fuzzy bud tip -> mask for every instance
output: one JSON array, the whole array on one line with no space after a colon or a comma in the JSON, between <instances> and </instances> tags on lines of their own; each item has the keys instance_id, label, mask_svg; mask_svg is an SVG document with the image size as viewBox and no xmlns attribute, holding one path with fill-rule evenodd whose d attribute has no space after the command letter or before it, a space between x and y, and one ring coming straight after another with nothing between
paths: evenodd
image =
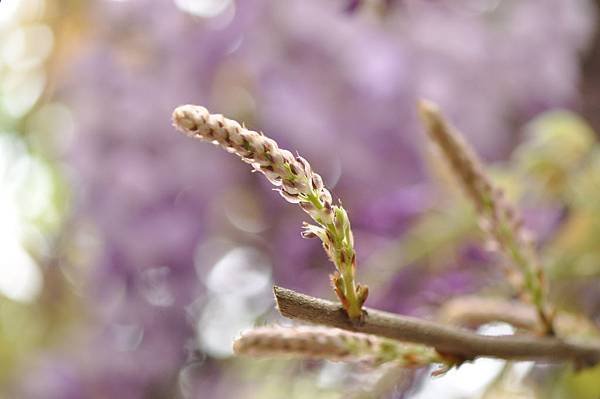
<instances>
[{"instance_id":1,"label":"fuzzy bud tip","mask_svg":"<svg viewBox=\"0 0 600 399\"><path fill-rule=\"evenodd\" d=\"M418 102L418 106L419 110L423 113L437 114L439 113L439 109L437 105L431 101L424 99L420 99Z\"/></svg>"},{"instance_id":2,"label":"fuzzy bud tip","mask_svg":"<svg viewBox=\"0 0 600 399\"><path fill-rule=\"evenodd\" d=\"M192 136L197 132L203 116L208 117L209 114L207 109L203 107L191 105L182 105L175 109L172 116L173 124L176 128L187 135Z\"/></svg>"}]
</instances>

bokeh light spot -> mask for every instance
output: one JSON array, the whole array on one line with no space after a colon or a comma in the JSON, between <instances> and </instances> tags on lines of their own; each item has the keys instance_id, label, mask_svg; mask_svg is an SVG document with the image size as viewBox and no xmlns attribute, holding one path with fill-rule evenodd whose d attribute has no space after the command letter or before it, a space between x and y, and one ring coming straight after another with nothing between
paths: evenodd
<instances>
[{"instance_id":1,"label":"bokeh light spot","mask_svg":"<svg viewBox=\"0 0 600 399\"><path fill-rule=\"evenodd\" d=\"M14 118L19 118L23 116L33 107L40 97L44 90L46 82L46 77L44 71L36 68L25 72L12 72L5 75L0 90L4 91L5 95L1 99L1 104L7 113Z\"/></svg>"},{"instance_id":2,"label":"bokeh light spot","mask_svg":"<svg viewBox=\"0 0 600 399\"><path fill-rule=\"evenodd\" d=\"M52 30L46 25L42 24L34 24L13 30L8 36L2 47L2 60L13 69L18 69L31 68L39 65L44 62L51 52L54 44L54 38Z\"/></svg>"},{"instance_id":3,"label":"bokeh light spot","mask_svg":"<svg viewBox=\"0 0 600 399\"><path fill-rule=\"evenodd\" d=\"M208 18L217 16L222 13L232 4L231 0L175 0L176 5L182 10L190 14L202 17L206 17Z\"/></svg>"},{"instance_id":4,"label":"bokeh light spot","mask_svg":"<svg viewBox=\"0 0 600 399\"><path fill-rule=\"evenodd\" d=\"M269 287L271 280L271 267L267 258L256 249L249 247L239 247L230 251L217 262L206 278L206 285L212 292L223 294L231 294L240 297L250 297L259 293Z\"/></svg>"}]
</instances>

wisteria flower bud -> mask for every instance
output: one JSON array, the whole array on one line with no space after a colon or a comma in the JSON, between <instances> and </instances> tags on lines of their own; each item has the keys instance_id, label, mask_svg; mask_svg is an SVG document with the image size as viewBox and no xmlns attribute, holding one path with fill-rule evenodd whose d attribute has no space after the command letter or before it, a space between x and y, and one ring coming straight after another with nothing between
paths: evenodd
<instances>
[{"instance_id":1,"label":"wisteria flower bud","mask_svg":"<svg viewBox=\"0 0 600 399\"><path fill-rule=\"evenodd\" d=\"M479 214L479 224L484 232L489 235L490 242L510 260L515 268L519 271L523 281L522 287L517 287L521 292L522 296L529 298L537 308L540 319L547 333L553 335L552 311L546 307L546 287L542 268L535 247L533 239L529 238L517 209L508 202L502 190L494 186L485 171L481 162L475 153L458 132L450 126L446 122L435 105L423 100L419 105L419 110L428 135L441 151L455 175L474 204Z\"/></svg>"},{"instance_id":2,"label":"wisteria flower bud","mask_svg":"<svg viewBox=\"0 0 600 399\"><path fill-rule=\"evenodd\" d=\"M334 263L339 276L339 288L335 290L349 317L354 320L362 317L361 309L365 296L358 291L354 280L355 262L347 259L355 259L352 234L347 213L341 206L332 204L332 196L325 186L320 175L314 173L308 161L300 156L294 156L290 151L279 148L276 142L263 134L247 129L242 125L219 114L210 114L206 108L192 105L182 105L173 112L173 125L188 136L201 139L219 146L229 152L235 154L267 178L286 201L298 204L318 225L304 225L302 234L304 238L319 237L328 256Z\"/></svg>"}]
</instances>

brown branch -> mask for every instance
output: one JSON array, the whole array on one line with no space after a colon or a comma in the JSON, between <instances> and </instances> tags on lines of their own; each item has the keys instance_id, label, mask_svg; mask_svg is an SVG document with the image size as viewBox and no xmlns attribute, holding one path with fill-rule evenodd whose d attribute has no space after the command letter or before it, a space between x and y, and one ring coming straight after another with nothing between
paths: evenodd
<instances>
[{"instance_id":1,"label":"brown branch","mask_svg":"<svg viewBox=\"0 0 600 399\"><path fill-rule=\"evenodd\" d=\"M510 301L497 298L490 298L475 296L465 296L452 299L444 303L439 309L437 320L442 323L473 328L492 322L505 322L519 329L539 332L538 316L535 308L530 305L514 301ZM564 312L556 314L555 325L556 331L559 336L582 337L596 339L600 338L600 331L594 323L583 316Z\"/></svg>"},{"instance_id":2,"label":"brown branch","mask_svg":"<svg viewBox=\"0 0 600 399\"><path fill-rule=\"evenodd\" d=\"M361 332L403 341L423 344L436 348L439 352L468 360L480 357L489 357L517 360L572 361L579 367L592 366L600 363L600 346L596 345L567 342L558 338L527 336L485 336L461 329L429 321L366 308L362 323L352 323L339 304L275 286L274 292L279 312L285 317L347 330Z\"/></svg>"},{"instance_id":3,"label":"brown branch","mask_svg":"<svg viewBox=\"0 0 600 399\"><path fill-rule=\"evenodd\" d=\"M437 320L442 323L458 326L471 327L475 328L487 323L494 322L502 322L507 323L516 328L532 331L539 330L538 316L534 307L520 302L510 301L492 298L484 298L476 296L465 296L452 299L444 303L439 309Z\"/></svg>"}]
</instances>

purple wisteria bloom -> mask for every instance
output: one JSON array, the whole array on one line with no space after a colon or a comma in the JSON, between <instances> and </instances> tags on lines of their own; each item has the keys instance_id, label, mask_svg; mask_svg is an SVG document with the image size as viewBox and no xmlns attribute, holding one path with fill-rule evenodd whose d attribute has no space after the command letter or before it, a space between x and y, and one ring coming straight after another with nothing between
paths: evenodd
<instances>
[{"instance_id":1,"label":"purple wisteria bloom","mask_svg":"<svg viewBox=\"0 0 600 399\"><path fill-rule=\"evenodd\" d=\"M344 12L343 2L243 0L231 3L221 14L210 19L186 14L170 1L97 1L87 3L92 27L72 63L61 72L60 94L73 110L77 133L67 161L75 179L76 218L91 227L100 246L78 285L85 308L84 325L73 328L67 341L28 364L32 376L16 391L24 398L139 398L192 396L212 391L214 397L233 395L235 388L223 381L236 373L214 359L230 357L229 338L272 308L270 285L274 282L311 293L327 293L330 266L317 243L300 239L299 226L304 217L295 207L285 207L267 184L225 153L174 134L170 120L171 109L183 103L196 103L246 123L307 158L349 210L359 250L358 280L362 262L383 243L400 237L436 200L427 178L415 108L418 97L435 99L487 158L502 159L513 147L515 126L542 109L577 105L578 58L593 30L590 0L487 1L494 7L476 8L471 2L404 1L381 18L361 11ZM481 286L491 274L481 273L478 248L457 255L467 260L465 267L454 266L422 276L417 265L406 269L384 287L388 308L406 313ZM422 294L407 289L411 280ZM357 2L345 2L353 10Z\"/></svg>"}]
</instances>

